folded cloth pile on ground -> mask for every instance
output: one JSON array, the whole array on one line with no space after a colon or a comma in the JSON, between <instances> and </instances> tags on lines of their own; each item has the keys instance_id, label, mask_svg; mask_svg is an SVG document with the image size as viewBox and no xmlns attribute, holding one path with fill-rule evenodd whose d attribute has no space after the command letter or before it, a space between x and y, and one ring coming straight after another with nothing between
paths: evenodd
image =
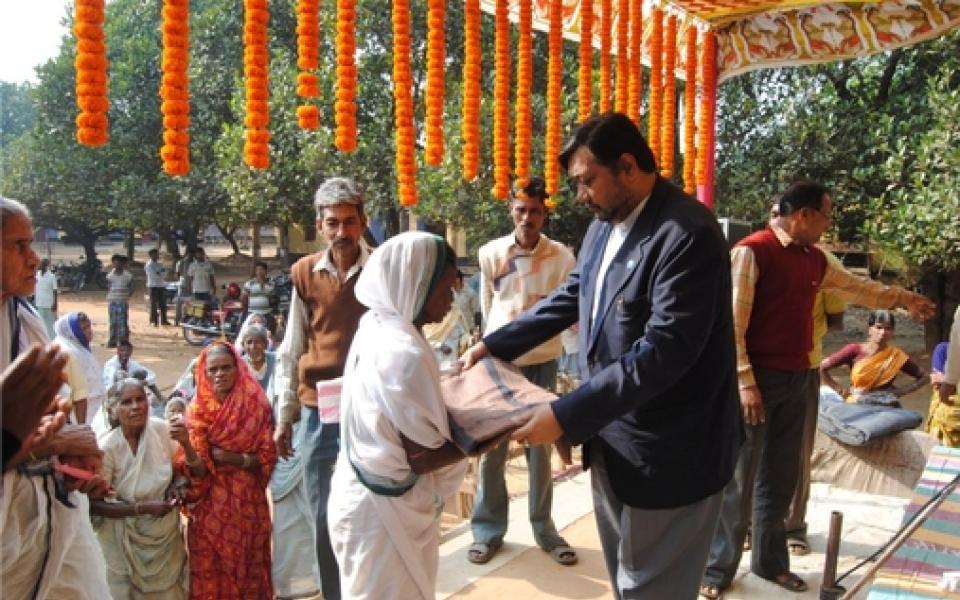
<instances>
[{"instance_id":1,"label":"folded cloth pile on ground","mask_svg":"<svg viewBox=\"0 0 960 600\"><path fill-rule=\"evenodd\" d=\"M818 430L843 443L856 446L864 445L872 440L917 427L922 423L923 417L917 411L854 403L846 403L833 389L821 387L818 416Z\"/></svg>"}]
</instances>

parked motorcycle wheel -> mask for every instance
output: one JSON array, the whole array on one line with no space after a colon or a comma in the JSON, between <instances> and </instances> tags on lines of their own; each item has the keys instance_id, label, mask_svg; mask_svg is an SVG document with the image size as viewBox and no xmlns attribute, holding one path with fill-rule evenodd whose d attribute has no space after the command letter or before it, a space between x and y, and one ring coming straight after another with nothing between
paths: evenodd
<instances>
[{"instance_id":1,"label":"parked motorcycle wheel","mask_svg":"<svg viewBox=\"0 0 960 600\"><path fill-rule=\"evenodd\" d=\"M187 343L193 346L202 346L208 335L185 325L182 328L182 333L184 338Z\"/></svg>"}]
</instances>

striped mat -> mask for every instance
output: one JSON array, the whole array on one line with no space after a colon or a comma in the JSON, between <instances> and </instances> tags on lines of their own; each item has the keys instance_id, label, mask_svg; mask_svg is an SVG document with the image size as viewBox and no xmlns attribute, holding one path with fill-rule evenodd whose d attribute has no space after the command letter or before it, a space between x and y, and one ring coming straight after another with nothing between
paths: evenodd
<instances>
[{"instance_id":1,"label":"striped mat","mask_svg":"<svg viewBox=\"0 0 960 600\"><path fill-rule=\"evenodd\" d=\"M960 598L960 592L948 592L938 586L945 571L960 571L960 490L956 489L947 499L877 573L867 600L901 600L941 598ZM905 510L905 522L934 495L960 473L960 449L936 446L932 451L909 504Z\"/></svg>"}]
</instances>

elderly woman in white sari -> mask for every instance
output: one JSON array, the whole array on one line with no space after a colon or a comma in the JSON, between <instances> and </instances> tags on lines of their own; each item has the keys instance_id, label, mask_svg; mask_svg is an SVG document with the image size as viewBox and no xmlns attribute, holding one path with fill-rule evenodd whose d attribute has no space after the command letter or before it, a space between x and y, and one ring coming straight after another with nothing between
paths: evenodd
<instances>
[{"instance_id":1,"label":"elderly woman in white sari","mask_svg":"<svg viewBox=\"0 0 960 600\"><path fill-rule=\"evenodd\" d=\"M420 328L424 323L440 321L451 307L453 281L456 276L455 255L445 240L430 234L410 232L391 238L371 255L355 287L356 298L370 310L362 317L347 359L342 398L342 447L334 473L328 509L328 519L334 551L339 562L343 597L354 599L398 600L431 599L435 596L439 540L439 516L444 499L457 491L466 472L462 454L452 443L447 414L440 392L438 363Z\"/></svg>"},{"instance_id":2,"label":"elderly woman in white sari","mask_svg":"<svg viewBox=\"0 0 960 600\"><path fill-rule=\"evenodd\" d=\"M106 390L102 381L100 366L90 347L93 336L92 323L88 316L81 312L71 312L57 320L54 326L56 337L54 341L70 356L65 370L66 384L70 389L69 398L73 404L72 419L74 423L91 425L98 437L109 429L105 417L99 409L106 395Z\"/></svg>"},{"instance_id":3,"label":"elderly woman in white sari","mask_svg":"<svg viewBox=\"0 0 960 600\"><path fill-rule=\"evenodd\" d=\"M177 443L172 440L166 421L149 417L150 409L142 380L126 377L111 387L105 407L115 427L99 440L104 451L103 472L115 492L115 498L90 502L94 525L107 565L107 580L114 600L179 600L187 598L188 573L186 547L181 533L173 466ZM193 448L183 448L189 456Z\"/></svg>"}]
</instances>

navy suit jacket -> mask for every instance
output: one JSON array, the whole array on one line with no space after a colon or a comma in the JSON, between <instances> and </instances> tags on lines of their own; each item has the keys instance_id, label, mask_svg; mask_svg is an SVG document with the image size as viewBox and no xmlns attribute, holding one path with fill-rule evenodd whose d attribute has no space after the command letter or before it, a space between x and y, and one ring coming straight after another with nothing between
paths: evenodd
<instances>
[{"instance_id":1,"label":"navy suit jacket","mask_svg":"<svg viewBox=\"0 0 960 600\"><path fill-rule=\"evenodd\" d=\"M671 183L658 177L649 199L608 270L594 324L590 317L599 268L611 224L594 220L585 235L576 267L562 286L512 322L483 338L491 354L509 361L580 320L579 355L583 384L551 405L569 443L578 444L595 439L586 449L601 450L614 494L626 505L647 509L675 508L695 502L720 490L732 476L744 432L738 394L728 245L712 212ZM589 453L585 453L585 465L589 467Z\"/></svg>"}]
</instances>

